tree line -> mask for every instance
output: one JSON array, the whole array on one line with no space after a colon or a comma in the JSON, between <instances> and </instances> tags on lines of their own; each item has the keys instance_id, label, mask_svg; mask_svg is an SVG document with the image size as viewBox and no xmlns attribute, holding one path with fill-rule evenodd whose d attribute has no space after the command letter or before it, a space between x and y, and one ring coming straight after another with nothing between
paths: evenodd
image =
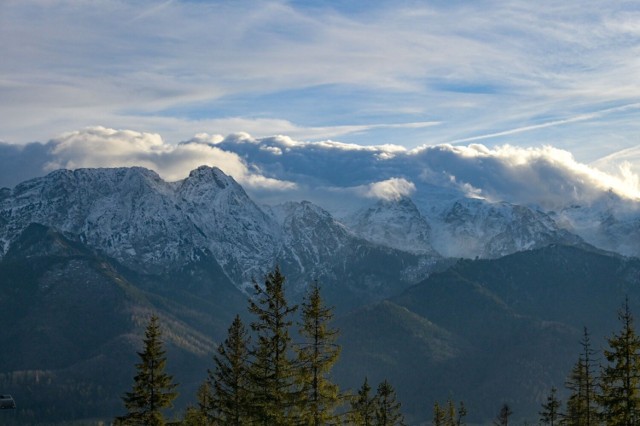
<instances>
[{"instance_id":1,"label":"tree line","mask_svg":"<svg viewBox=\"0 0 640 426\"><path fill-rule=\"evenodd\" d=\"M300 306L290 304L285 297L285 278L277 266L274 271L267 274L262 286L254 281L255 297L249 301L249 312L254 316L248 329L238 314L230 325L225 341L218 346L213 358L213 368L209 370L196 395L197 402L188 407L182 419L169 422L165 420L163 412L170 407L177 396L177 385L165 370L167 360L162 344L158 316L152 316L147 327L132 389L122 397L127 413L115 419L115 424L157 426L167 425L200 426L226 425L301 426L337 425L388 426L404 425L404 417L393 386L385 379L373 391L366 377L355 394L341 391L331 377L331 370L338 360L341 350L336 341L339 331L332 327L333 310L324 303L319 284L315 282L309 289ZM300 341L294 342L291 336L296 325ZM298 309L302 311L298 321L293 320Z\"/></svg>"},{"instance_id":2,"label":"tree line","mask_svg":"<svg viewBox=\"0 0 640 426\"><path fill-rule=\"evenodd\" d=\"M339 357L338 330L332 327L333 309L325 305L318 282L310 287L300 306L290 304L285 297L285 278L277 266L274 271L266 274L263 287L254 281L255 297L249 301L249 311L254 318L247 328L238 314L228 329L227 337L217 348L213 356L213 368L209 370L196 395L196 403L189 406L181 419L167 422L163 413L178 396L177 385L165 370L167 360L164 352L158 316L152 316L147 327L132 389L122 397L127 413L115 419L115 425L176 426L260 425L265 426L311 426L328 425L389 426L404 425L404 416L393 386L385 379L373 390L366 377L357 392L344 392L332 381L331 372ZM581 341L581 352L565 383L568 396L565 404L558 398L558 388L552 388L541 408L539 424L573 426L640 426L640 338L635 331L634 322L627 299L618 313L621 330L607 339L608 347L602 352L606 363L599 365L586 326ZM432 422L433 426L463 426L468 412L462 402L457 405L449 399L446 404L434 403ZM498 426L508 426L512 412L508 404L503 404L494 422ZM300 341L293 342L292 331L296 325ZM301 308L300 320L294 321L294 315Z\"/></svg>"},{"instance_id":3,"label":"tree line","mask_svg":"<svg viewBox=\"0 0 640 426\"><path fill-rule=\"evenodd\" d=\"M566 381L565 386L568 391L568 397L565 405L558 397L557 388L553 387L542 405L540 420L541 424L576 426L633 426L640 425L640 338L636 332L632 315L627 298L618 313L618 318L621 324L621 330L607 339L608 347L603 350L604 363L600 364L596 358L596 352L592 347L589 332L585 326L581 342L581 352Z\"/></svg>"}]
</instances>

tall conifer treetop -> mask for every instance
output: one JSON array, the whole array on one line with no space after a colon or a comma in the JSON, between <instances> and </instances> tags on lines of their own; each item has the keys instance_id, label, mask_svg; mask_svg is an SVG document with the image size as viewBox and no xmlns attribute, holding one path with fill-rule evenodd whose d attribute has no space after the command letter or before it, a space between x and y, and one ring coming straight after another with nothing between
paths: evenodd
<instances>
[{"instance_id":1,"label":"tall conifer treetop","mask_svg":"<svg viewBox=\"0 0 640 426\"><path fill-rule=\"evenodd\" d=\"M199 404L204 416L210 424L236 426L242 426L250 423L251 382L249 375L249 347L250 339L246 329L239 315L237 315L228 330L228 335L225 341L219 345L213 359L215 366L213 371L208 371L208 378L199 394Z\"/></svg>"},{"instance_id":2,"label":"tall conifer treetop","mask_svg":"<svg viewBox=\"0 0 640 426\"><path fill-rule=\"evenodd\" d=\"M254 417L260 425L288 425L294 423L293 414L297 409L299 393L296 387L296 381L298 374L295 363L291 356L291 338L289 332L292 323L292 315L297 310L297 306L289 306L285 296L284 284L286 279L281 273L279 267L267 275L263 287L254 282L255 298L250 300L249 311L257 317L251 324L252 330L256 333L257 341L257 346L253 351L253 364L251 370Z\"/></svg>"},{"instance_id":3,"label":"tall conifer treetop","mask_svg":"<svg viewBox=\"0 0 640 426\"><path fill-rule=\"evenodd\" d=\"M301 413L303 423L315 426L323 425L332 422L335 410L340 398L338 386L331 381L330 376L331 369L338 359L340 352L340 348L335 342L338 333L336 329L330 328L330 322L333 316L332 310L324 305L320 293L320 287L316 281L306 296L302 306L302 318L300 334L304 341L298 345L297 350L300 376L298 380L302 390L300 401L302 406Z\"/></svg>"},{"instance_id":4,"label":"tall conifer treetop","mask_svg":"<svg viewBox=\"0 0 640 426\"><path fill-rule=\"evenodd\" d=\"M636 425L640 422L640 340L634 329L634 319L630 310L628 297L618 314L618 318L622 325L620 332L607 339L609 348L604 350L604 355L608 363L602 370L601 379L601 404L606 425L621 425L625 426Z\"/></svg>"},{"instance_id":5,"label":"tall conifer treetop","mask_svg":"<svg viewBox=\"0 0 640 426\"><path fill-rule=\"evenodd\" d=\"M161 338L161 332L157 315L152 315L145 332L144 345L143 351L138 353L140 361L136 366L137 372L135 376L132 390L126 393L123 400L128 413L116 419L116 424L136 426L163 426L165 422L162 410L171 407L173 402L178 395L176 389L178 385L173 382L173 378L165 372L166 361L165 352Z\"/></svg>"}]
</instances>

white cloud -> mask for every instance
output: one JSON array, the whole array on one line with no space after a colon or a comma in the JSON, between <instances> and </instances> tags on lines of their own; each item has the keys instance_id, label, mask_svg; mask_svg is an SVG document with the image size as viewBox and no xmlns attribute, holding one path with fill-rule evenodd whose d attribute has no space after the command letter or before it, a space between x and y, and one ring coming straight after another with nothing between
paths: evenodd
<instances>
[{"instance_id":1,"label":"white cloud","mask_svg":"<svg viewBox=\"0 0 640 426\"><path fill-rule=\"evenodd\" d=\"M154 170L166 180L173 181L185 178L190 171L201 165L215 166L232 176L243 185L249 188L264 189L290 189L294 187L293 183L266 177L250 169L244 161L235 153L227 152L209 144L199 143L172 145L165 143L159 134L126 130L117 130L100 127L95 127L65 134L51 141L50 159L44 166L45 172L60 168L65 168L142 166ZM213 143L219 139L214 136L205 138Z\"/></svg>"},{"instance_id":2,"label":"white cloud","mask_svg":"<svg viewBox=\"0 0 640 426\"><path fill-rule=\"evenodd\" d=\"M410 150L398 145L363 146L333 141L309 142L286 136L255 138L246 133L237 133L225 137L201 133L179 145L167 144L159 134L95 127L65 134L44 144L31 144L24 146L0 144L0 186L16 184L17 175L24 179L55 168L143 166L153 169L167 180L176 180L186 177L189 171L203 164L218 167L236 179L259 199L274 202L288 198L317 200L332 196L352 203L357 197L387 199L396 199L403 196L417 196L428 200L434 188L446 188L462 196L483 197L491 200L538 205L551 209L577 204L588 205L612 193L636 203L640 201L639 149L618 152L590 165L579 162L570 152L549 146L524 148L509 145L490 147L480 144L457 146L447 144L428 146Z\"/></svg>"},{"instance_id":3,"label":"white cloud","mask_svg":"<svg viewBox=\"0 0 640 426\"><path fill-rule=\"evenodd\" d=\"M391 198L416 192L427 191L430 185L458 190L462 195L536 205L552 208L593 202L610 191L629 200L640 200L640 188L636 174L629 165L621 172L611 173L577 161L570 152L548 146L527 148L506 145L492 148L479 144L464 146L443 145L427 146L411 150L396 145L364 146L334 142L300 142L283 136L239 141L232 137L228 137L214 145L226 151L234 152L269 175L284 180L293 181L310 188L344 188L359 187L359 194L372 197ZM277 148L281 154L276 157L270 153Z\"/></svg>"},{"instance_id":4,"label":"white cloud","mask_svg":"<svg viewBox=\"0 0 640 426\"><path fill-rule=\"evenodd\" d=\"M397 200L403 197L409 196L417 189L413 183L402 178L392 178L382 181L372 183L361 189L361 190L365 197L386 200Z\"/></svg>"},{"instance_id":5,"label":"white cloud","mask_svg":"<svg viewBox=\"0 0 640 426\"><path fill-rule=\"evenodd\" d=\"M475 191L490 199L537 204L548 208L593 202L607 192L611 191L622 197L632 200L640 201L640 187L635 176L629 171L626 177L613 175L579 162L567 151L547 146L540 148L520 148L507 145L490 149L482 145L473 144L466 147L446 145L425 148L417 155L424 158L432 171L427 177L440 176L455 177L449 180L458 185L470 185Z\"/></svg>"}]
</instances>

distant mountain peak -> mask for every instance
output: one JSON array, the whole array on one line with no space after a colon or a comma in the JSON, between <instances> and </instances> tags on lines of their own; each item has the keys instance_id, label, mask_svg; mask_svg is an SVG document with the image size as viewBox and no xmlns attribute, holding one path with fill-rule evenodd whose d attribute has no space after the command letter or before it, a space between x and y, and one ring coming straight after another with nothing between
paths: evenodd
<instances>
[{"instance_id":1,"label":"distant mountain peak","mask_svg":"<svg viewBox=\"0 0 640 426\"><path fill-rule=\"evenodd\" d=\"M202 182L215 183L220 189L224 189L232 185L237 184L233 178L227 175L220 169L216 167L212 167L203 165L191 171L186 181L204 183Z\"/></svg>"},{"instance_id":2,"label":"distant mountain peak","mask_svg":"<svg viewBox=\"0 0 640 426\"><path fill-rule=\"evenodd\" d=\"M414 253L427 253L436 254L430 243L431 227L412 200L407 197L402 197L396 200L379 200L374 204L357 212L346 219L348 226L359 236L369 241L386 246Z\"/></svg>"}]
</instances>

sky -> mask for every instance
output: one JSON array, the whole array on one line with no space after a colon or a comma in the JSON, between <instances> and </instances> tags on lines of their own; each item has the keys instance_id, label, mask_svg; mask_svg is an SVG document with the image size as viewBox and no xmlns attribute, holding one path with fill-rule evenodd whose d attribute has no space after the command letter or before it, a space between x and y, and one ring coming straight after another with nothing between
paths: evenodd
<instances>
[{"instance_id":1,"label":"sky","mask_svg":"<svg viewBox=\"0 0 640 426\"><path fill-rule=\"evenodd\" d=\"M425 153L448 152L459 158L500 159L502 165L543 158L556 167L586 170L598 187L613 187L637 197L640 165L640 2L634 1L569 0L536 2L507 0L292 1L1 0L0 13L0 186L8 186L59 167L141 165L156 169L166 179L179 179L199 164L217 165L247 186L283 190L295 188L304 173L307 186L313 179L330 180L326 170L294 174L280 155L281 164L267 156L248 155L246 140L277 156L275 141L290 141L288 147L311 166L321 152L331 152L341 159L330 164L347 164L354 152L376 159L423 158ZM353 187L402 178L411 185L421 174L403 175L403 168L381 170L370 163L364 178L342 183ZM454 163L412 161L412 165L445 171L452 178L488 194L479 177L447 169ZM513 179L527 180L524 173Z\"/></svg>"}]
</instances>

